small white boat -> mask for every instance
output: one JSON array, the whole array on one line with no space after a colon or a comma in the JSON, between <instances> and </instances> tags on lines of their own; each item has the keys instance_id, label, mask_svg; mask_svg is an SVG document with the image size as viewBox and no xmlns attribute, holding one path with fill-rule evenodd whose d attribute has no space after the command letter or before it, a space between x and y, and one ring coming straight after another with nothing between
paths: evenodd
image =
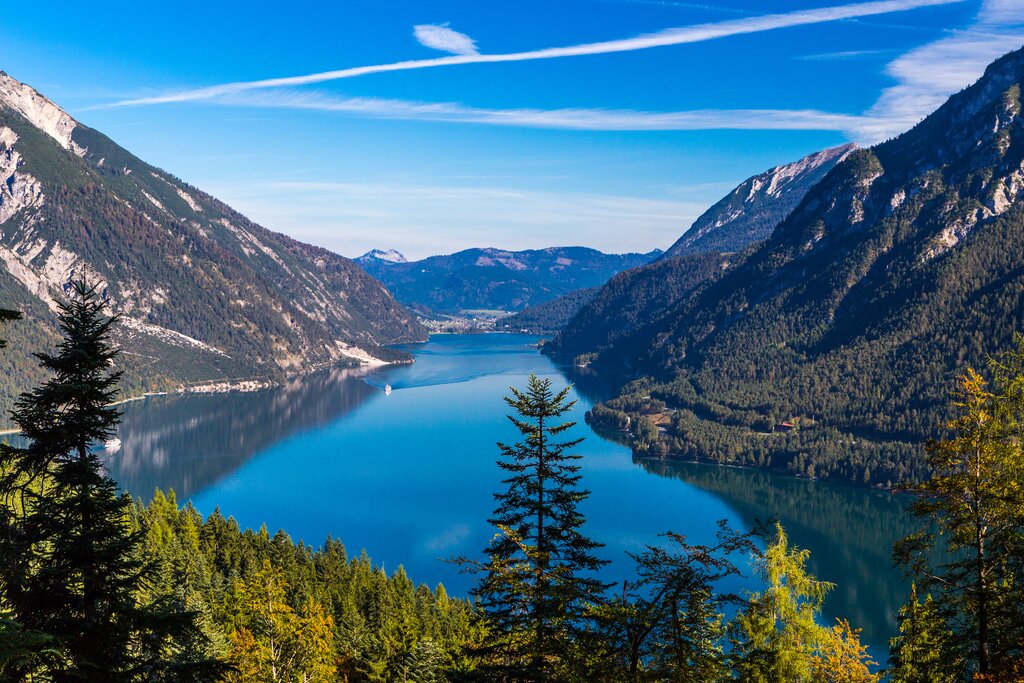
<instances>
[{"instance_id":1,"label":"small white boat","mask_svg":"<svg viewBox=\"0 0 1024 683\"><path fill-rule=\"evenodd\" d=\"M104 450L111 453L116 452L120 450L122 445L121 441L116 437L109 440L104 443Z\"/></svg>"},{"instance_id":2,"label":"small white boat","mask_svg":"<svg viewBox=\"0 0 1024 683\"><path fill-rule=\"evenodd\" d=\"M392 388L390 384L386 384L384 389L385 395L390 395L392 392Z\"/></svg>"}]
</instances>

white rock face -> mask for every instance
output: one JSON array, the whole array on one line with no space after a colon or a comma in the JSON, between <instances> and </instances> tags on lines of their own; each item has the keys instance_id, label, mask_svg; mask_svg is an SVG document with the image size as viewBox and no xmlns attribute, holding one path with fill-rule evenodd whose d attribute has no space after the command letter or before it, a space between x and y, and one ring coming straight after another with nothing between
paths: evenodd
<instances>
[{"instance_id":1,"label":"white rock face","mask_svg":"<svg viewBox=\"0 0 1024 683\"><path fill-rule=\"evenodd\" d=\"M389 263L407 263L406 257L398 251L394 249L382 250L374 249L360 257L358 260L362 260L373 259Z\"/></svg>"},{"instance_id":2,"label":"white rock face","mask_svg":"<svg viewBox=\"0 0 1024 683\"><path fill-rule=\"evenodd\" d=\"M12 78L5 73L0 72L0 104L5 105L18 112L38 128L55 139L63 148L72 150L81 157L86 150L72 143L71 137L77 123L72 117L51 101L41 95L32 88Z\"/></svg>"},{"instance_id":3,"label":"white rock face","mask_svg":"<svg viewBox=\"0 0 1024 683\"><path fill-rule=\"evenodd\" d=\"M72 271L81 262L76 254L62 247L59 242L54 243L45 262L39 266L32 262L48 245L44 240L32 241L28 238L10 248L0 246L0 260L12 276L24 285L29 292L38 298L54 311L59 310L53 294L54 289L59 291L68 280ZM105 287L105 282L100 282L101 288Z\"/></svg>"},{"instance_id":4,"label":"white rock face","mask_svg":"<svg viewBox=\"0 0 1024 683\"><path fill-rule=\"evenodd\" d=\"M202 209L201 207L190 194L183 190L179 188L175 188L178 195L188 204L191 209L197 213L201 213Z\"/></svg>"},{"instance_id":5,"label":"white rock face","mask_svg":"<svg viewBox=\"0 0 1024 683\"><path fill-rule=\"evenodd\" d=\"M777 197L795 180L797 180L826 163L834 161L838 163L844 159L858 147L853 144L849 144L823 150L805 157L799 161L773 168L765 174L768 178L768 185L765 193L770 196ZM762 178L760 185L764 185L764 179Z\"/></svg>"},{"instance_id":6,"label":"white rock face","mask_svg":"<svg viewBox=\"0 0 1024 683\"><path fill-rule=\"evenodd\" d=\"M665 254L669 257L684 254L702 242L714 241L714 234L723 235L732 230L744 230L746 225L756 224L765 211L771 211L782 202L791 202L795 205L798 198L802 198L816 178L842 161L857 149L856 144L847 144L815 152L795 162L774 167L762 173L747 179L695 221L690 228Z\"/></svg>"},{"instance_id":7,"label":"white rock face","mask_svg":"<svg viewBox=\"0 0 1024 683\"><path fill-rule=\"evenodd\" d=\"M21 209L40 206L44 199L40 184L33 176L19 171L22 156L13 148L18 138L15 132L9 128L3 126L0 130L0 225L4 224Z\"/></svg>"},{"instance_id":8,"label":"white rock face","mask_svg":"<svg viewBox=\"0 0 1024 683\"><path fill-rule=\"evenodd\" d=\"M120 319L121 324L126 328L160 339L165 342L177 347L198 349L213 353L228 358L227 354L211 345L176 331L123 315Z\"/></svg>"}]
</instances>

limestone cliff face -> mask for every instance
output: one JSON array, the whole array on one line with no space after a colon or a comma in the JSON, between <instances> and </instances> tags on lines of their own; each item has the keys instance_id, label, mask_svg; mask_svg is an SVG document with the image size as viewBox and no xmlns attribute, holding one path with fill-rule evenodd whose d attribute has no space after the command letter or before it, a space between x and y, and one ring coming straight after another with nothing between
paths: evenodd
<instances>
[{"instance_id":1,"label":"limestone cliff face","mask_svg":"<svg viewBox=\"0 0 1024 683\"><path fill-rule=\"evenodd\" d=\"M237 378L274 377L330 365L351 356L393 357L383 345L425 338L424 329L386 289L351 260L263 228L211 196L138 159L99 132L81 124L36 91L0 71L0 291L10 303L26 309L39 338L51 336L54 312L70 277L83 273L98 281L122 323L117 332L131 386L163 385Z\"/></svg>"},{"instance_id":2,"label":"limestone cliff face","mask_svg":"<svg viewBox=\"0 0 1024 683\"><path fill-rule=\"evenodd\" d=\"M857 149L856 144L848 144L819 151L792 163L777 166L746 180L701 215L670 249L665 252L663 258L715 251L728 252L739 251L751 244L766 239L800 202L812 187L817 183L835 166Z\"/></svg>"}]
</instances>

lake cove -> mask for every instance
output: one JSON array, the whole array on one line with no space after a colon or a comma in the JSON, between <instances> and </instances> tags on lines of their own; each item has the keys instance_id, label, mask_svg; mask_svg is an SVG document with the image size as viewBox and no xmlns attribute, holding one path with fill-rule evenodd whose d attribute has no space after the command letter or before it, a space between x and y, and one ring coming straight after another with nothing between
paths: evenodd
<instances>
[{"instance_id":1,"label":"lake cove","mask_svg":"<svg viewBox=\"0 0 1024 683\"><path fill-rule=\"evenodd\" d=\"M698 542L711 541L717 519L726 518L737 528L748 528L758 520L778 518L786 527L794 544L811 549L810 570L838 586L826 604L826 618L847 617L877 653L883 653L895 628L895 613L906 596L906 584L890 564L891 542L914 529L900 499L887 493L736 468L634 459L628 447L596 436L582 420L585 412L604 390L599 379L556 364L536 350L537 337L522 335L435 335L426 343L402 347L415 355L416 364L361 371L334 370L296 379L283 386L249 393L157 396L126 405L118 434L123 447L109 459L110 472L125 490L148 499L156 488L173 488L181 500L190 499L204 515L218 508L245 527L283 529L293 538L318 546L328 535L342 540L351 554L364 549L391 572L401 563L416 582L444 583L451 593L466 594L472 581L444 559L457 555L477 557L495 531L487 524L501 479L495 442L515 440L503 399L510 386L523 386L530 372L553 379L556 386L577 382L574 436L583 436L582 485L592 492L583 509L588 519L584 532L607 545L600 554L613 562L603 571L607 581L629 578L633 565L625 554L659 542L659 534L671 530Z\"/></svg>"}]
</instances>

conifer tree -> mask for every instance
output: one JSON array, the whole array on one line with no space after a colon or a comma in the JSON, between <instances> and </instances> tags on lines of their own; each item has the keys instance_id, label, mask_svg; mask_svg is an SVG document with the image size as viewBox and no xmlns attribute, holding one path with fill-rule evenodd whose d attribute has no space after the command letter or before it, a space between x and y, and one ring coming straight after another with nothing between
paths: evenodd
<instances>
[{"instance_id":1,"label":"conifer tree","mask_svg":"<svg viewBox=\"0 0 1024 683\"><path fill-rule=\"evenodd\" d=\"M486 550L488 561L478 568L484 574L474 593L489 617L492 633L490 651L499 661L494 677L530 680L552 680L560 661L570 649L572 637L580 630L589 604L607 587L592 574L605 563L593 554L601 545L580 532L585 519L577 507L590 493L579 487L579 455L570 452L582 439L561 440L574 423L559 421L576 403L568 400L569 387L554 393L550 380L530 375L525 391L512 388L512 395L504 399L515 412L509 418L524 439L512 445L499 443L502 457L498 464L509 475L502 481L507 489L494 495L498 505L490 522L500 530Z\"/></svg>"},{"instance_id":2,"label":"conifer tree","mask_svg":"<svg viewBox=\"0 0 1024 683\"><path fill-rule=\"evenodd\" d=\"M809 683L812 679L815 656L823 640L825 630L815 622L824 598L833 586L810 575L806 569L809 551L790 547L788 537L781 525L777 525L775 538L755 564L756 573L766 586L764 592L752 596L747 605L737 616L732 626L732 664L738 679L750 683Z\"/></svg>"},{"instance_id":3,"label":"conifer tree","mask_svg":"<svg viewBox=\"0 0 1024 683\"><path fill-rule=\"evenodd\" d=\"M631 556L637 564L637 578L624 583L621 595L606 600L594 610L595 630L588 649L602 653L598 679L629 681L661 680L696 683L710 683L728 678L724 645L725 628L724 615L725 607L742 603L740 596L717 591L718 583L741 572L731 559L735 554L757 556L757 550L752 540L756 532L737 533L728 528L725 520L720 520L714 545L691 544L682 536L672 533L664 534L669 542L664 546L649 546L645 552Z\"/></svg>"},{"instance_id":4,"label":"conifer tree","mask_svg":"<svg viewBox=\"0 0 1024 683\"><path fill-rule=\"evenodd\" d=\"M928 594L921 602L915 585L912 585L909 602L901 608L898 617L899 635L891 639L888 675L891 683L938 683L965 680L964 660L959 656L952 632L935 601Z\"/></svg>"},{"instance_id":5,"label":"conifer tree","mask_svg":"<svg viewBox=\"0 0 1024 683\"><path fill-rule=\"evenodd\" d=\"M139 604L151 568L140 558L141 533L131 527L131 498L118 494L115 483L107 477L92 446L111 438L120 413L110 405L116 395L120 373L110 371L115 354L109 335L114 319L104 315L105 304L94 287L80 279L72 284L70 301L61 305L59 320L64 336L55 354L37 353L42 367L52 375L41 386L21 396L11 416L29 443L25 448L4 447L0 493L4 516L0 539L0 591L15 620L30 632L48 635L59 654L40 668L12 672L15 679L31 672L33 679L58 681L213 680L221 668L192 649L200 641L190 613L171 603Z\"/></svg>"},{"instance_id":6,"label":"conifer tree","mask_svg":"<svg viewBox=\"0 0 1024 683\"><path fill-rule=\"evenodd\" d=\"M950 663L963 657L972 671L982 677L1003 673L1024 655L1024 599L1019 579L1024 553L1020 531L1024 515L1024 459L1020 448L1024 434L1024 338L1017 337L1018 348L992 363L994 378L991 390L983 375L968 368L953 404L962 414L948 424L951 436L927 444L927 460L931 473L930 479L904 488L916 495L909 509L923 521L921 530L896 543L895 556L922 589L933 595L956 638L936 642L950 649L941 656Z\"/></svg>"}]
</instances>

